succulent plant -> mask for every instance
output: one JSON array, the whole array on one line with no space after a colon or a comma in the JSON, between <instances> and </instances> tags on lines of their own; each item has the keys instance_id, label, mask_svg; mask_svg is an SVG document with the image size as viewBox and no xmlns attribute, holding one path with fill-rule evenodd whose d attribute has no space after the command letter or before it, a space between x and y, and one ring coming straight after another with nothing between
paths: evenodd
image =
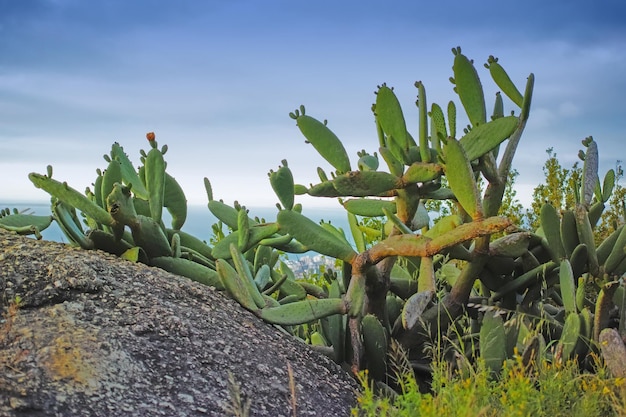
<instances>
[{"instance_id":1,"label":"succulent plant","mask_svg":"<svg viewBox=\"0 0 626 417\"><path fill-rule=\"evenodd\" d=\"M377 369L371 374L384 379L381 362L373 358L371 353L398 341L418 363L428 361L423 349L451 329L459 335L458 323L465 316L471 323L462 331L479 346L473 357L482 356L494 372L517 351L554 360L577 358L582 363L601 333L615 318L615 294L622 293L621 278L626 270L626 233L622 227L596 248L592 231L614 186L614 175L607 174L601 187L598 178L598 147L591 137L584 140L584 173L575 211L559 213L548 204L542 209L540 230L528 231L498 215L514 155L530 112L534 79L530 73L522 95L494 56L485 64L498 87L520 111L505 117L502 93L497 93L492 118L487 121L483 89L474 64L455 47L452 80L471 125L456 139L456 105L449 103L447 121L441 106L433 104L428 112L424 85L418 81L419 130L416 142L408 131L403 113L393 89L383 84L378 90L373 108L378 134L378 153L387 165L388 172L364 163L365 149L359 152L358 170L353 172L342 143L324 122L314 122L303 106L290 114L306 138L335 171L328 177L320 167L320 184L294 185L296 194L337 198L347 211L355 248L338 232L316 224L299 213L284 209L276 216L280 230L308 248L343 261L341 284L333 296L344 300L342 304L311 298L289 306L289 324L311 321L323 308L330 317L346 316L332 327L322 318L323 339L334 347L334 357L350 362L355 372L365 366ZM433 225L427 219L419 222L421 204L432 199L448 199L456 202L457 212ZM366 248L358 217L384 217L390 226L380 231L380 242ZM480 175L487 183L482 194L477 179ZM265 319L283 325L279 314ZM375 318L385 333L372 323ZM618 316L625 311L621 302ZM331 154L320 150L335 149Z\"/></svg>"},{"instance_id":2,"label":"succulent plant","mask_svg":"<svg viewBox=\"0 0 626 417\"><path fill-rule=\"evenodd\" d=\"M605 328L616 325L624 338L626 306L621 278L626 271L626 230L621 225L601 245L594 244L594 228L612 191L616 175L607 174L601 186L598 177L598 147L591 137L584 140L584 173L575 209L561 213L548 204L541 211L541 228L527 231L499 213L515 154L530 113L534 80L531 72L521 93L494 56L485 65L501 93L496 94L493 113L488 119L481 79L473 62L455 47L452 81L470 125L458 131L456 103L428 105L425 85L417 81L418 132L415 139L409 132L403 110L392 87L379 85L373 110L378 142L373 151L360 150L355 166L338 136L323 122L310 116L303 105L290 114L306 139L333 170L329 175L318 167L319 184L297 184L286 159L267 175L279 201L275 222L251 217L247 209L236 201L232 206L214 198L210 180L204 178L209 210L218 220L212 246L182 231L187 212L186 199L177 181L166 172L165 146L159 149L153 133L148 135L151 150L142 153L142 166L136 171L120 145L114 143L104 172L99 172L92 189L82 194L49 175L29 174L32 182L53 196L53 213L70 240L85 249L97 248L156 266L223 290L258 317L299 336L306 325L313 347L350 366L355 373L367 366L375 378L387 382L387 347L398 345L407 352L417 371L424 371L431 359L427 347L453 339L446 347L471 360L481 357L495 373L517 352L522 352L525 363L532 364L540 357L552 360L578 358L582 364ZM319 285L300 281L280 258L281 253L300 253L314 251L340 261L338 271L328 271ZM328 223L316 223L305 216L296 200L302 194L336 199L347 212L352 244L343 231ZM456 211L433 224L424 204L434 200L452 201ZM383 219L380 229L363 224L365 218ZM162 221L163 207L169 211L173 222L169 229ZM503 93L516 109L505 117ZM481 176L485 184L484 193L479 185Z\"/></svg>"},{"instance_id":3,"label":"succulent plant","mask_svg":"<svg viewBox=\"0 0 626 417\"><path fill-rule=\"evenodd\" d=\"M49 227L54 218L49 215L43 216L39 215L29 214L28 210L21 212L16 209L10 210L8 208L0 210L0 228L23 235L35 235L37 239L41 239L42 237L40 232Z\"/></svg>"}]
</instances>

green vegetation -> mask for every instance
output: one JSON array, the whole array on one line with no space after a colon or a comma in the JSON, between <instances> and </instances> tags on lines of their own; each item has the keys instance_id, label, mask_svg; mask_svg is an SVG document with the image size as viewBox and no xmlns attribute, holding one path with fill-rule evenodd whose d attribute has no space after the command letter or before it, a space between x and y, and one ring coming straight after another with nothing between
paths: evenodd
<instances>
[{"instance_id":1,"label":"green vegetation","mask_svg":"<svg viewBox=\"0 0 626 417\"><path fill-rule=\"evenodd\" d=\"M548 158L543 168L546 181L534 188L533 195L533 201L530 209L525 214L525 218L532 231L540 226L540 213L543 203L549 203L560 212L573 209L576 204L576 195L579 188L582 176L582 170L577 162L569 169L562 167L552 147L546 150ZM595 208L603 207L603 211L594 232L595 243L599 244L605 239L624 222L626 189L618 183L623 176L623 172L620 161L616 161L616 167L606 173L603 183L605 188L609 190L608 184L615 184L610 197L607 201L605 196L596 195L596 200L603 202ZM601 185L598 183L595 191L599 191ZM585 155L579 155L584 159Z\"/></svg>"},{"instance_id":2,"label":"green vegetation","mask_svg":"<svg viewBox=\"0 0 626 417\"><path fill-rule=\"evenodd\" d=\"M7 208L0 210L0 228L6 230L14 232L23 235L35 235L36 239L41 239L42 237L40 232L46 229L50 225L53 220L53 216L37 216L23 212L19 212L16 208L12 211Z\"/></svg>"},{"instance_id":3,"label":"green vegetation","mask_svg":"<svg viewBox=\"0 0 626 417\"><path fill-rule=\"evenodd\" d=\"M620 401L606 403L598 394L622 395L614 390L621 382L603 378L607 371L595 359L603 357L615 377L623 378L610 353L626 349L620 337L602 337L604 329L615 328L621 337L626 336L626 292L621 280L626 270L626 229L623 224L623 189L616 183L623 173L611 170L600 180L598 169L598 144L590 137L583 140L582 166L564 170L550 149L545 171L548 183L536 189L533 210L526 219L512 187L518 173L511 166L530 113L534 82L533 73L528 76L521 91L493 56L484 64L499 90L489 118L481 80L473 62L455 47L452 82L470 125L457 129L457 105L452 101L443 106L428 103L424 84L416 82L419 129L412 135L393 89L384 84L379 87L372 107L378 139L373 152L361 151L354 166L340 139L323 122L308 115L304 106L289 114L308 142L331 168L318 168L319 184L297 184L286 160L268 176L279 202L275 221L250 217L247 209L236 201L232 206L214 198L209 180L205 178L209 210L219 219L209 244L183 232L187 209L184 192L166 169L166 145L159 149L153 133L148 134L149 152L142 151L138 171L117 143L105 157L107 168L98 172L92 188L82 193L53 178L51 166L46 175L30 173L31 182L51 195L54 217L72 243L87 249L97 248L179 274L224 291L258 317L283 328L363 377L363 370L375 380L376 392L401 392L394 400L375 400L367 389L360 405L366 414L411 406L425 411L460 405L480 415L506 415L540 406L537 397L546 401L538 413L554 414L558 404L576 414L593 405L608 410ZM337 199L347 212L353 246L342 229L308 219L296 198L299 194ZM323 279L300 281L280 258L282 253L301 253L311 250L337 260L337 271L325 271ZM393 352L401 350L409 358L399 378ZM441 207L443 216L433 223L427 210ZM170 211L171 226L163 224L163 209ZM432 389L432 394L418 394L417 385ZM571 397L555 397L557 386Z\"/></svg>"},{"instance_id":4,"label":"green vegetation","mask_svg":"<svg viewBox=\"0 0 626 417\"><path fill-rule=\"evenodd\" d=\"M485 364L481 361L464 373L452 372L447 362L438 362L434 366L432 392L420 392L418 383L412 373L402 374L401 393L386 396L377 394L365 372L359 375L364 390L359 399L359 404L353 411L354 416L388 417L401 416L440 417L483 416L487 417L538 416L563 417L578 416L622 416L626 411L624 399L626 381L622 378L612 378L603 367L595 368L597 373L583 373L576 362L551 364L543 361L535 370L524 365L522 356L518 355L504 365L500 379L494 380Z\"/></svg>"}]
</instances>

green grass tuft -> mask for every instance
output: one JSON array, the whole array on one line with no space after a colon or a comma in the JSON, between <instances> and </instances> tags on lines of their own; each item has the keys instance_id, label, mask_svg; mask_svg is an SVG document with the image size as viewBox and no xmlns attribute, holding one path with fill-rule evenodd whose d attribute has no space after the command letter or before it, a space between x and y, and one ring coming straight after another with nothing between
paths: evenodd
<instances>
[{"instance_id":1,"label":"green grass tuft","mask_svg":"<svg viewBox=\"0 0 626 417\"><path fill-rule=\"evenodd\" d=\"M357 407L352 410L352 415L362 417L390 417L394 416L447 417L475 416L494 417L541 416L554 417L619 416L626 415L626 381L622 378L612 378L602 364L596 363L595 374L580 371L577 363L553 364L544 361L537 369L524 366L521 356L517 355L513 359L506 362L498 379L491 378L489 369L479 360L476 367L459 372L451 370L445 361L434 362L431 392L420 393L418 382L412 372L407 372L399 377L403 381L400 394L391 396L382 393L368 377L367 372L359 374L363 390L359 397Z\"/></svg>"}]
</instances>

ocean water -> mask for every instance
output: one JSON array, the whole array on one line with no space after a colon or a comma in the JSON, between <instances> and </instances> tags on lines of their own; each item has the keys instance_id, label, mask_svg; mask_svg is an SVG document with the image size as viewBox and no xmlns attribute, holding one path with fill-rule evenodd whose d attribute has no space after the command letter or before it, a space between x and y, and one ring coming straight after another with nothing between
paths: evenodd
<instances>
[{"instance_id":1,"label":"ocean water","mask_svg":"<svg viewBox=\"0 0 626 417\"><path fill-rule=\"evenodd\" d=\"M212 235L212 225L218 221L206 206L189 206L188 215L182 230L200 239L208 242ZM350 232L346 212L341 208L305 208L302 213L312 220L318 222L322 220L329 222L336 227L343 229L348 240L353 242ZM43 203L0 203L0 209L8 208L12 210L16 207L19 211L28 210L28 214L47 215L51 213L50 205ZM275 221L278 210L274 207L249 207L249 216L253 218L258 217L268 222ZM67 243L67 239L56 222L53 222L50 227L43 231L42 235L45 240ZM293 257L301 257L315 255L310 252L303 254L293 255ZM167 226L170 221L164 209L164 221ZM222 230L227 231L226 225Z\"/></svg>"}]
</instances>

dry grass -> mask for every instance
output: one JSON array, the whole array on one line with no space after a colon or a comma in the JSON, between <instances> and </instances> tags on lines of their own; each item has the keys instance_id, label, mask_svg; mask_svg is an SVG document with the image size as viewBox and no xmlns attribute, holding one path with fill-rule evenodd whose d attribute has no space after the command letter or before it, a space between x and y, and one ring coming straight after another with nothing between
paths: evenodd
<instances>
[{"instance_id":1,"label":"dry grass","mask_svg":"<svg viewBox=\"0 0 626 417\"><path fill-rule=\"evenodd\" d=\"M235 379L234 375L229 371L228 374L228 389L231 401L226 407L225 412L229 415L235 417L248 417L250 414L250 399L243 400L240 386Z\"/></svg>"},{"instance_id":2,"label":"dry grass","mask_svg":"<svg viewBox=\"0 0 626 417\"><path fill-rule=\"evenodd\" d=\"M228 372L228 389L231 402L226 406L225 411L229 416L238 417L249 417L250 413L251 402L249 398L244 400L241 391L241 386L235 379L234 375L230 372ZM297 417L297 406L296 385L293 371L289 362L287 364L287 371L289 380L290 402L293 417Z\"/></svg>"}]
</instances>

